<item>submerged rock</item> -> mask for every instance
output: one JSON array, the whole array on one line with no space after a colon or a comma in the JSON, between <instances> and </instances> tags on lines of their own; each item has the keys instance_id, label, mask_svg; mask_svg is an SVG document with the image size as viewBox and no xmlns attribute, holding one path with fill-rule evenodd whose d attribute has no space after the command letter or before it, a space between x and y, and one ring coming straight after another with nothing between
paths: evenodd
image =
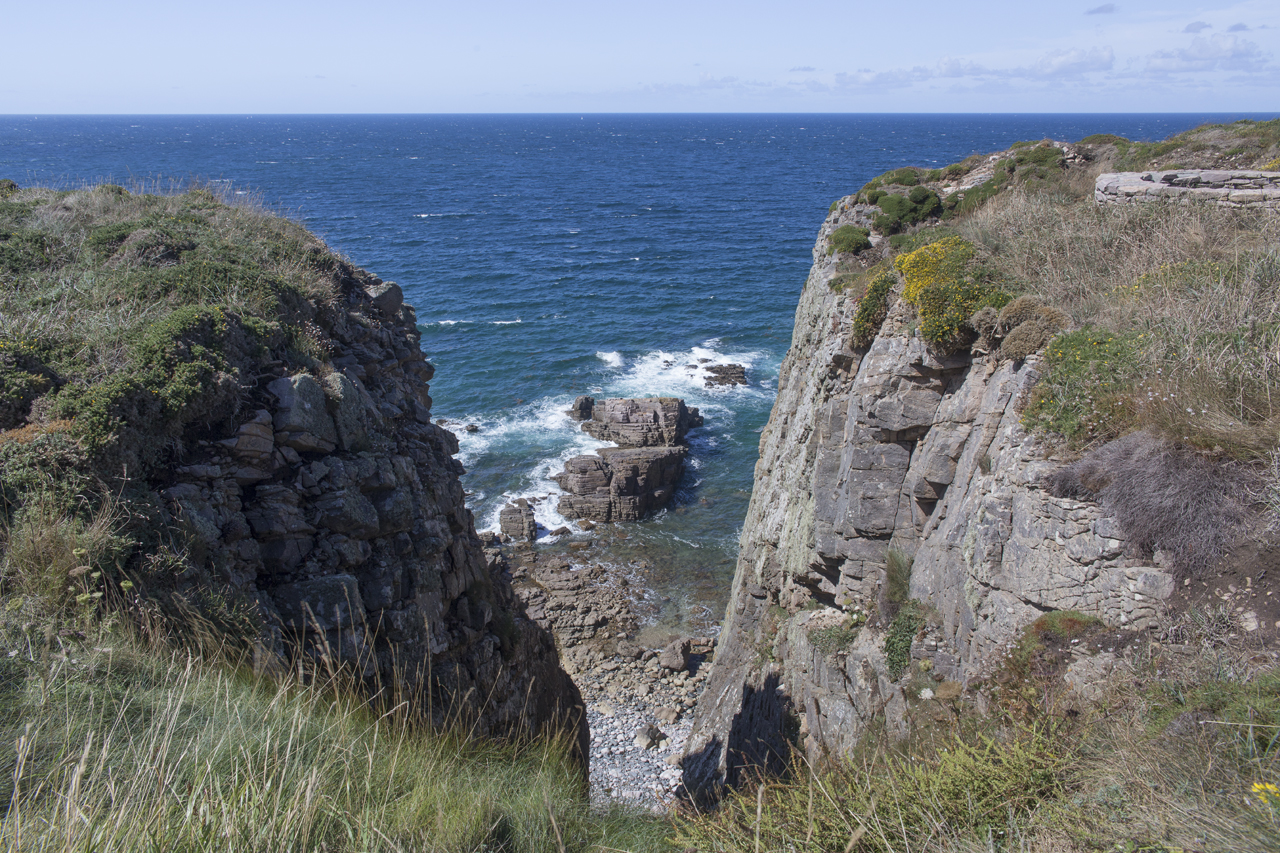
<instances>
[{"instance_id":1,"label":"submerged rock","mask_svg":"<svg viewBox=\"0 0 1280 853\"><path fill-rule=\"evenodd\" d=\"M706 387L742 385L747 385L746 370L745 366L737 364L729 364L727 365L713 365L705 369L708 375L705 381Z\"/></svg>"}]
</instances>

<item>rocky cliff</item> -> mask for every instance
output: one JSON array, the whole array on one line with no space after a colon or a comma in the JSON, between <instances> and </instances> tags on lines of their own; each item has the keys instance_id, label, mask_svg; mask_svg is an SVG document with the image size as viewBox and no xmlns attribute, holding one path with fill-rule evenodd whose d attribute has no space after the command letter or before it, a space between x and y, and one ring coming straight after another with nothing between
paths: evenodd
<instances>
[{"instance_id":1,"label":"rocky cliff","mask_svg":"<svg viewBox=\"0 0 1280 853\"><path fill-rule=\"evenodd\" d=\"M481 733L509 735L571 725L586 742L578 692L559 665L553 638L525 616L500 565L486 559L464 500L455 436L431 422L427 381L434 371L421 351L414 310L403 302L399 287L351 269L343 309L321 320L333 354L315 375L270 365L227 439L202 440L174 471L174 482L159 491L178 521L187 523L208 550L219 581L254 597L281 654L305 653L350 664L394 694L431 703L435 718L474 720Z\"/></svg>"},{"instance_id":2,"label":"rocky cliff","mask_svg":"<svg viewBox=\"0 0 1280 853\"><path fill-rule=\"evenodd\" d=\"M1072 609L1097 616L1109 625L1140 628L1151 625L1161 603L1174 592L1174 576L1128 549L1119 525L1094 503L1052 496L1041 484L1041 476L1062 466L1020 424L1021 411L1039 374L1036 354L1016 361L966 352L940 357L914 332L912 311L896 296L870 346L855 347L854 321L860 294L830 287L840 256L827 253L827 235L861 214L848 199L833 208L814 249L814 263L798 305L791 348L781 368L777 400L761 439L754 489L741 539L741 550L713 674L699 703L683 766L687 789L703 793L737 781L744 766L778 769L792 742L801 742L812 757L847 752L873 722L883 719L890 734L905 734L913 696L899 677L908 663L926 661L934 691L958 693L966 683L992 670L1020 630L1049 610ZM892 615L908 599L920 602L921 615L904 628ZM904 648L890 661L885 642L896 631Z\"/></svg>"},{"instance_id":3,"label":"rocky cliff","mask_svg":"<svg viewBox=\"0 0 1280 853\"><path fill-rule=\"evenodd\" d=\"M404 701L438 723L460 723L481 734L518 735L569 728L586 756L587 733L578 690L560 667L552 635L527 618L500 563L486 558L464 500L455 436L432 421L428 383L434 371L420 348L416 317L399 288L335 256L300 225L251 207L225 204L204 189L173 196L138 195L113 186L70 192L9 187L5 195L0 274L8 293L0 345L0 491L4 523L31 518L45 500L76 508L91 505L82 495L110 495L100 505L120 508L108 521L120 534L111 556L85 552L101 590L84 592L85 600L128 598L126 611L164 614L176 633L197 631L255 645L259 663L327 673L344 666L390 707ZM61 291L67 280L83 284L54 311L40 294ZM24 254L13 247L54 245L60 250ZM67 604L45 594L43 606L54 610ZM65 597L66 578L53 588Z\"/></svg>"}]
</instances>

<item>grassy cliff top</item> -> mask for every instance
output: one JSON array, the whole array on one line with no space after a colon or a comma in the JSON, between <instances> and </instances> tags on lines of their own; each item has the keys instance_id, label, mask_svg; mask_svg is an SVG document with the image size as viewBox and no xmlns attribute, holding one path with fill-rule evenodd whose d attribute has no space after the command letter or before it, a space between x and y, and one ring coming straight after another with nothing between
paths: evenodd
<instances>
[{"instance_id":1,"label":"grassy cliff top","mask_svg":"<svg viewBox=\"0 0 1280 853\"><path fill-rule=\"evenodd\" d=\"M257 366L278 361L305 366L323 357L321 324L339 305L343 291L364 274L342 261L299 224L252 205L229 205L202 188L175 195L135 194L111 185L73 191L21 188L0 185L0 431L6 431L0 454L41 435L62 435L91 458L98 474L142 473L169 462L184 440L234 413L243 385L255 382Z\"/></svg>"},{"instance_id":2,"label":"grassy cliff top","mask_svg":"<svg viewBox=\"0 0 1280 853\"><path fill-rule=\"evenodd\" d=\"M1018 296L1052 307L1057 318L1035 335L1004 345L1003 356L1020 358L1043 349L1047 368L1027 415L1027 425L1061 437L1076 450L1146 427L1177 442L1244 460L1269 460L1280 439L1280 284L1280 215L1199 203L1098 206L1092 197L1096 175L1121 169L1280 167L1280 120L1203 126L1158 143L1135 143L1113 136L1094 136L1078 143L1028 142L936 170L902 168L880 176L832 207L837 222L851 222L832 232L832 250L855 219L887 238L879 246L839 257L851 276L888 256L906 277L905 297L917 307L921 333L944 350L968 347L1000 356L1000 336L1013 330L995 326L996 313ZM990 306L995 338L981 331L983 306Z\"/></svg>"}]
</instances>

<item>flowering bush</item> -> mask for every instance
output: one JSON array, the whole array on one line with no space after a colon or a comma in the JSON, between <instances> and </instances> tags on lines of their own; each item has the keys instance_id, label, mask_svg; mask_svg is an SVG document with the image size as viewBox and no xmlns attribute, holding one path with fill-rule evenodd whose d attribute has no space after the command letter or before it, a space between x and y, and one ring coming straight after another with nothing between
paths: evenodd
<instances>
[{"instance_id":1,"label":"flowering bush","mask_svg":"<svg viewBox=\"0 0 1280 853\"><path fill-rule=\"evenodd\" d=\"M910 303L918 307L921 293L930 285L952 282L959 278L975 254L974 245L957 236L950 236L894 259L894 266L903 275L905 282L903 297Z\"/></svg>"}]
</instances>

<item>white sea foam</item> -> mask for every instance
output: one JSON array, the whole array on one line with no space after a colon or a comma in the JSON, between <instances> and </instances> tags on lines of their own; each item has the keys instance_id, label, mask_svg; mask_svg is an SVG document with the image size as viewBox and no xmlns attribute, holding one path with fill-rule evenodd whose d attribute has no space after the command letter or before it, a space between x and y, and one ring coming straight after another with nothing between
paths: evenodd
<instances>
[{"instance_id":1,"label":"white sea foam","mask_svg":"<svg viewBox=\"0 0 1280 853\"><path fill-rule=\"evenodd\" d=\"M618 351L609 352L597 351L594 355L612 367L621 367L625 361L622 356Z\"/></svg>"},{"instance_id":2,"label":"white sea foam","mask_svg":"<svg viewBox=\"0 0 1280 853\"><path fill-rule=\"evenodd\" d=\"M497 325L504 325L519 324L523 322L518 318L514 320L496 321L492 321L491 325L492 324Z\"/></svg>"},{"instance_id":3,"label":"white sea foam","mask_svg":"<svg viewBox=\"0 0 1280 853\"><path fill-rule=\"evenodd\" d=\"M547 537L550 531L565 527L580 533L580 528L559 514L556 508L563 491L550 477L562 471L568 459L608 445L582 432L579 423L568 417L567 410L571 401L567 398L551 397L518 407L499 419L463 418L463 423L474 423L480 428L475 432L458 432L460 450L458 457L464 466L470 467L487 453L510 453L513 448L532 455L532 464L521 471L515 484L498 496L477 522L478 529L498 532L500 511L507 503L524 497L533 505L540 537Z\"/></svg>"},{"instance_id":4,"label":"white sea foam","mask_svg":"<svg viewBox=\"0 0 1280 853\"><path fill-rule=\"evenodd\" d=\"M740 364L749 370L763 357L762 353L752 351L720 352L721 340L713 338L685 352L655 351L635 359L626 374L611 382L606 390L609 395L632 396L670 395L684 397L689 404L704 406L704 402L727 393L761 395L761 391L752 385L707 386L708 368L719 365Z\"/></svg>"}]
</instances>

